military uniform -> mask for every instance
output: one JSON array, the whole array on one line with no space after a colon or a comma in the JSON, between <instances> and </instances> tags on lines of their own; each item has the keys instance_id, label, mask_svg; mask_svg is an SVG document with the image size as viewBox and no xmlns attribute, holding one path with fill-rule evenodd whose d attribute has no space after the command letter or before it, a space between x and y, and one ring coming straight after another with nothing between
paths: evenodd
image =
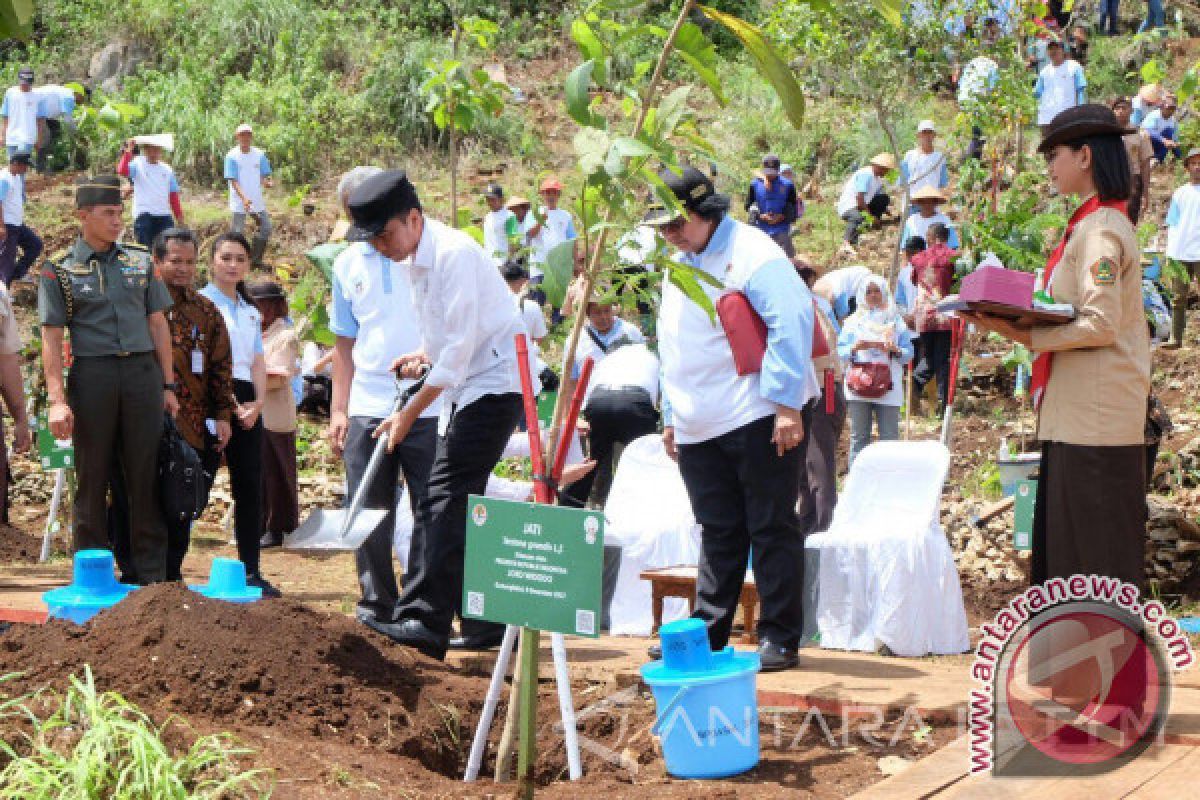
<instances>
[{"instance_id":1,"label":"military uniform","mask_svg":"<svg viewBox=\"0 0 1200 800\"><path fill-rule=\"evenodd\" d=\"M173 305L168 290L154 271L149 251L137 245L118 243L106 252L96 252L80 237L68 251L49 262L39 279L39 318L42 326L67 328L74 360L66 383L66 398L74 416L73 438L78 486L74 506L74 549L108 548L106 501L114 459L122 465L131 518L132 562L140 581L147 583L165 579L167 536L157 497L157 451L162 432L164 379L156 357L147 317Z\"/></svg>"}]
</instances>

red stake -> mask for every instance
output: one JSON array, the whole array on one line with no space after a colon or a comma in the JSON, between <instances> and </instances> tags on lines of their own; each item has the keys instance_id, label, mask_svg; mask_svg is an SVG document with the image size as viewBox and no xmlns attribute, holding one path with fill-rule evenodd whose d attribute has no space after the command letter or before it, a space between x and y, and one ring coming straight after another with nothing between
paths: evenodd
<instances>
[{"instance_id":1,"label":"red stake","mask_svg":"<svg viewBox=\"0 0 1200 800\"><path fill-rule=\"evenodd\" d=\"M965 335L965 321L960 318L952 318L952 349L950 369L950 377L947 398L947 405L952 406L954 402L957 379Z\"/></svg>"},{"instance_id":2,"label":"red stake","mask_svg":"<svg viewBox=\"0 0 1200 800\"><path fill-rule=\"evenodd\" d=\"M574 392L562 435L557 444L557 449L553 465L552 478L556 483L561 477L570 444L573 440L578 418L581 410L594 365L594 359L589 355L582 364L579 378L575 386Z\"/></svg>"},{"instance_id":3,"label":"red stake","mask_svg":"<svg viewBox=\"0 0 1200 800\"><path fill-rule=\"evenodd\" d=\"M547 481L541 444L540 425L537 413L536 402L532 388L532 379L529 366L529 354L525 334L516 334L515 339L519 374L521 383L527 429L530 442L530 454L534 477L534 490L535 500L540 503L551 504L554 500L554 494Z\"/></svg>"}]
</instances>

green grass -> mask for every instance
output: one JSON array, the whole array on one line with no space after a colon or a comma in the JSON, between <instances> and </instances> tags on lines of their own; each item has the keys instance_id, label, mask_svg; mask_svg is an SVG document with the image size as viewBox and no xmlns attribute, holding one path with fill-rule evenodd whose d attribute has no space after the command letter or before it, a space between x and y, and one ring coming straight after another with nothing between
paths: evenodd
<instances>
[{"instance_id":1,"label":"green grass","mask_svg":"<svg viewBox=\"0 0 1200 800\"><path fill-rule=\"evenodd\" d=\"M6 731L20 731L0 741L0 761L8 762L0 773L0 800L59 800L63 798L118 800L232 800L270 797L272 776L263 770L243 770L238 762L253 753L237 745L229 733L199 736L183 752L167 744L167 729L179 724L174 717L158 727L145 713L115 692L99 692L89 667L82 677L71 676L69 688L62 695L48 690L12 698L0 704L0 718Z\"/></svg>"}]
</instances>

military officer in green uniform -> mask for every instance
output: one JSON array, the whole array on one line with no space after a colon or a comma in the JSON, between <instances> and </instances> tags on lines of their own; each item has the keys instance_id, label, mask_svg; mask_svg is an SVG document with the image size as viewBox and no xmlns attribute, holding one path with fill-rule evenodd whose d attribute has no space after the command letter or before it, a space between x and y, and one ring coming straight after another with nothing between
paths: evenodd
<instances>
[{"instance_id":1,"label":"military officer in green uniform","mask_svg":"<svg viewBox=\"0 0 1200 800\"><path fill-rule=\"evenodd\" d=\"M49 402L48 424L56 439L73 438L78 486L74 504L74 549L107 548L106 500L115 453L128 495L133 565L140 583L163 581L166 573L166 529L158 503L156 462L164 412L177 412L170 333L164 311L173 304L168 291L153 268L150 252L141 246L117 242L123 228L121 186L117 175L83 178L76 186L76 212L81 224L80 236L66 253L47 262L39 285L39 316L42 329L44 370ZM64 388L63 345L65 330L69 330L73 362Z\"/></svg>"}]
</instances>

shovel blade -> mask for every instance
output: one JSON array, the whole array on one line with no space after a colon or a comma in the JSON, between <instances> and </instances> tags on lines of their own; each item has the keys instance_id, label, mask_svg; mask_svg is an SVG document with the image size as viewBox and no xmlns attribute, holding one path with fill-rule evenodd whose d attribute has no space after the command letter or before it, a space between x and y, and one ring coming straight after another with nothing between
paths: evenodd
<instances>
[{"instance_id":1,"label":"shovel blade","mask_svg":"<svg viewBox=\"0 0 1200 800\"><path fill-rule=\"evenodd\" d=\"M387 515L387 509L361 509L355 516L350 527L343 537L342 530L347 520L348 510L318 510L311 513L292 535L285 537L284 549L303 551L353 551L359 548Z\"/></svg>"}]
</instances>

